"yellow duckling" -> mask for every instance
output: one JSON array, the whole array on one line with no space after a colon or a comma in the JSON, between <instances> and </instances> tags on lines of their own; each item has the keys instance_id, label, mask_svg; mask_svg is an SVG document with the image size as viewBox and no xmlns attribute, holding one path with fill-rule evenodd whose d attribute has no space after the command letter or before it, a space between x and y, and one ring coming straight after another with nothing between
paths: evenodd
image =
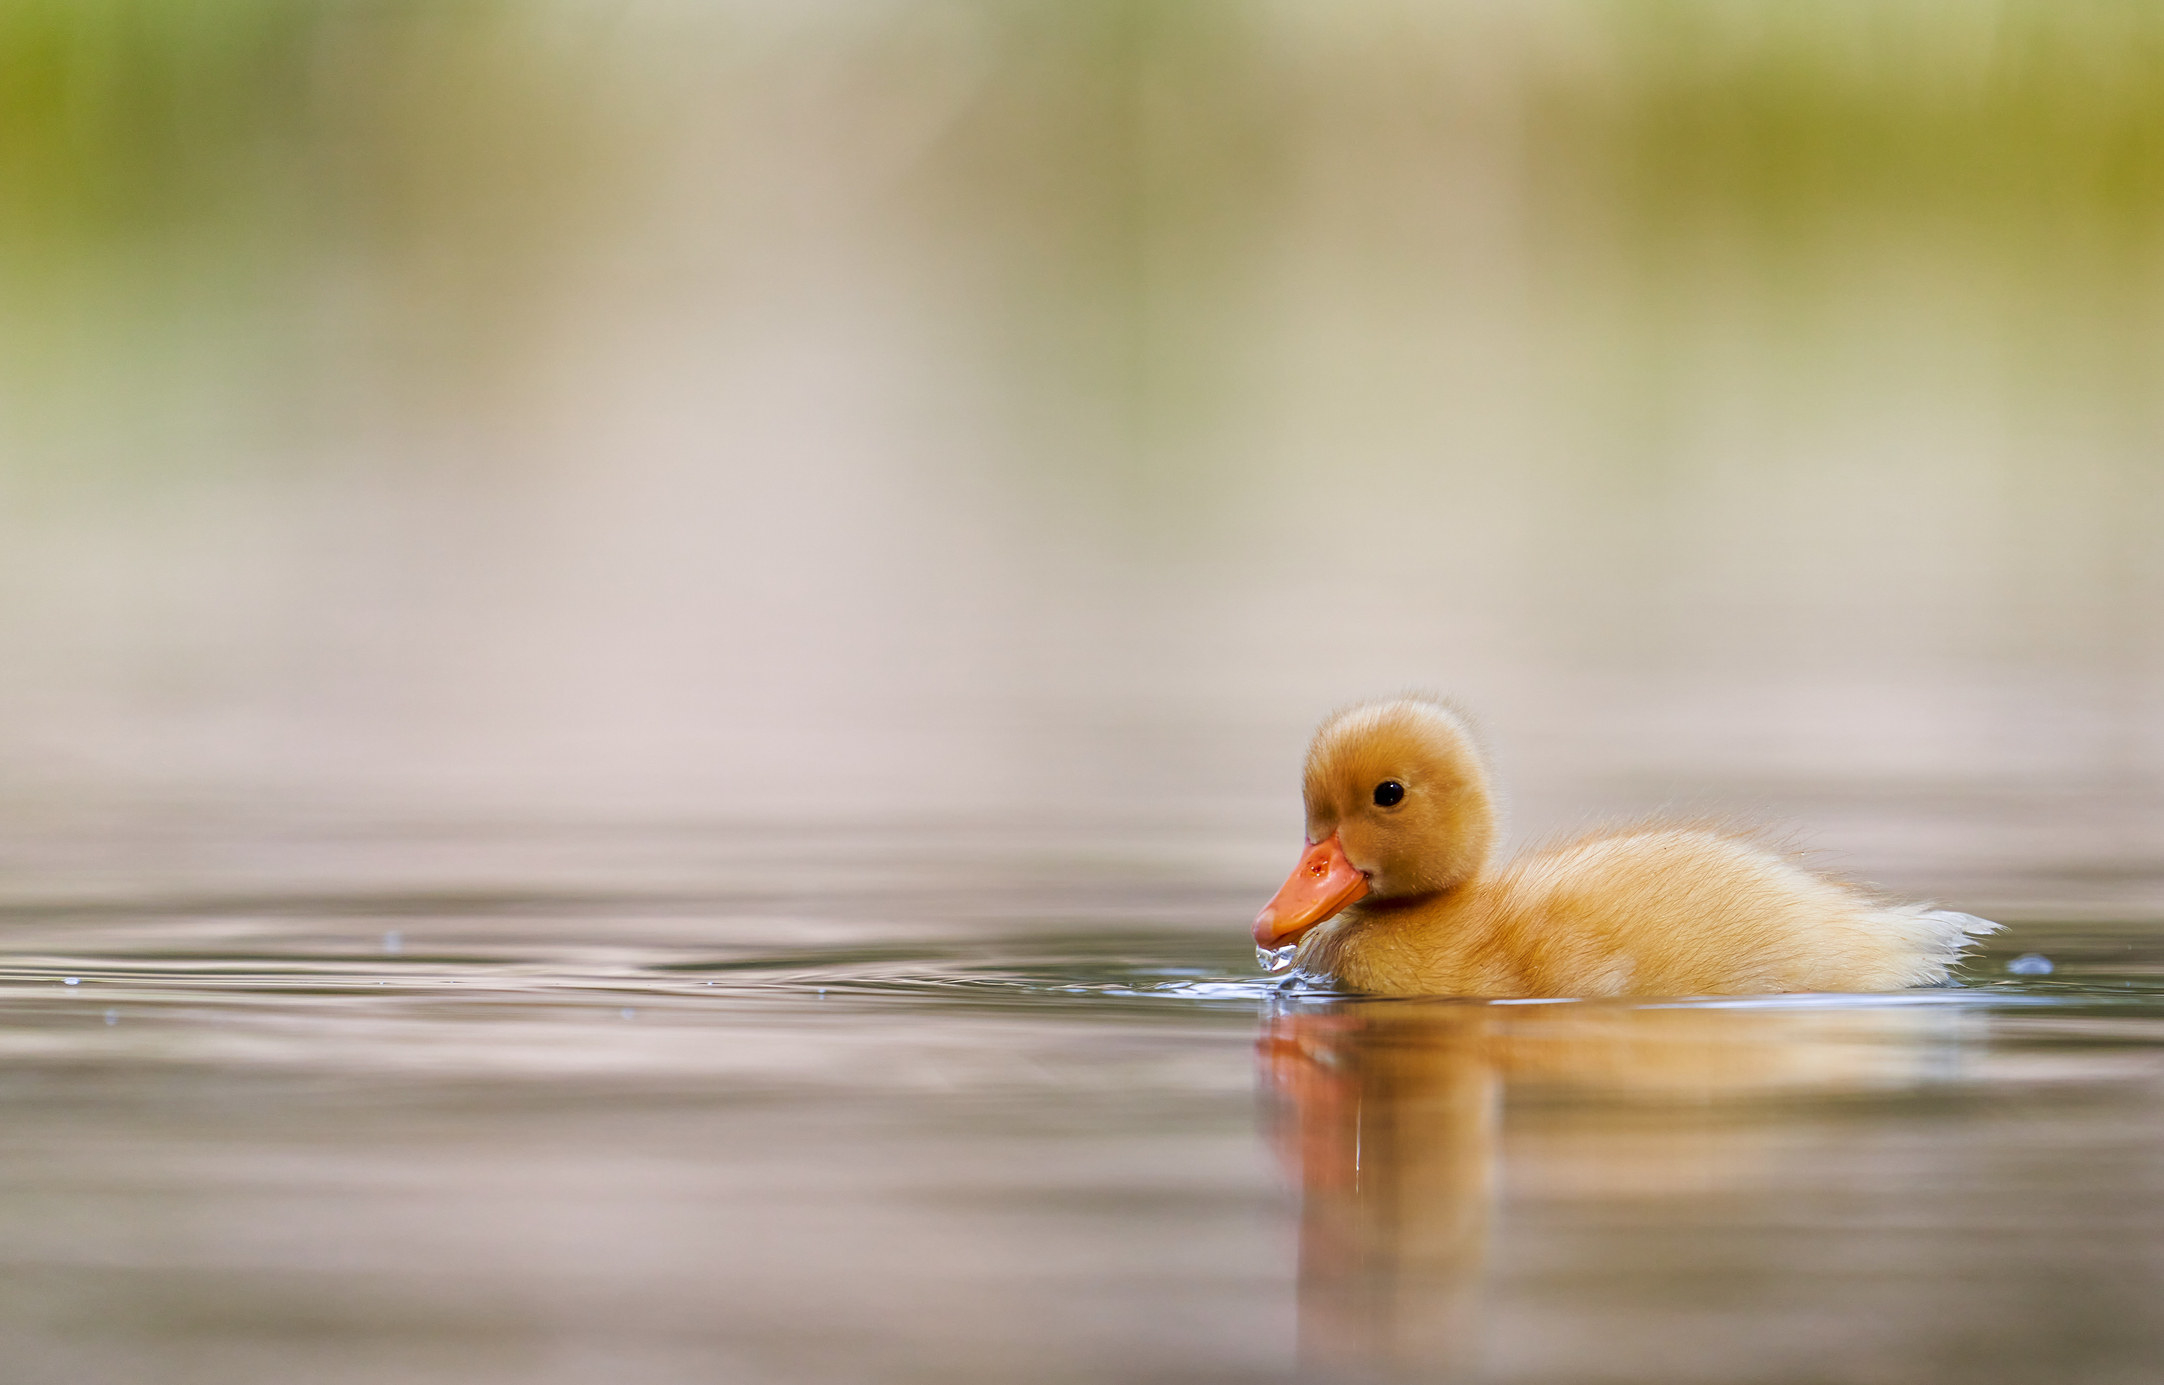
<instances>
[{"instance_id":1,"label":"yellow duckling","mask_svg":"<svg viewBox=\"0 0 2164 1385\"><path fill-rule=\"evenodd\" d=\"M1887 990L1942 982L1972 936L1998 927L1970 915L1886 902L1814 874L1743 838L1697 827L1655 826L1595 835L1491 868L1496 816L1482 760L1463 722L1437 701L1411 697L1356 706L1330 717L1313 739L1303 776L1309 849L1253 925L1257 946L1275 951L1297 944L1294 961L1303 971L1361 992L1384 995L1574 997Z\"/></svg>"}]
</instances>

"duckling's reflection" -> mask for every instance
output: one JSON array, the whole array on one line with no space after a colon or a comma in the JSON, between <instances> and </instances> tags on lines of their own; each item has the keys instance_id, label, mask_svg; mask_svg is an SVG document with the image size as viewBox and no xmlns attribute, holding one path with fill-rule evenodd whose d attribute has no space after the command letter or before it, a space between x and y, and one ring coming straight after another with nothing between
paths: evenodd
<instances>
[{"instance_id":1,"label":"duckling's reflection","mask_svg":"<svg viewBox=\"0 0 2164 1385\"><path fill-rule=\"evenodd\" d=\"M1263 1083L1273 1098L1273 1130L1281 1157L1301 1191L1298 1282L1302 1364L1394 1375L1411 1366L1448 1367L1468 1360L1468 1301L1483 1259L1501 1081L1489 1053L1486 1007L1349 1002L1327 1010L1287 1010L1272 1014L1259 1046Z\"/></svg>"},{"instance_id":2,"label":"duckling's reflection","mask_svg":"<svg viewBox=\"0 0 2164 1385\"><path fill-rule=\"evenodd\" d=\"M1479 1344L1474 1306L1488 1244L1490 1204L1500 1171L1503 1095L1553 1087L1567 1095L1563 1108L1590 1119L1531 1142L1533 1169L1512 1168L1513 1182L1549 1183L1575 1196L1687 1192L1745 1179L1777 1137L1764 1116L1740 1119L1731 1098L1810 1095L1911 1085L1929 1075L1963 1017L1952 1007L1932 1005L1765 1009L1344 1001L1324 1006L1291 1002L1270 1014L1257 1051L1279 1154L1300 1188L1299 1325L1302 1364L1337 1376L1434 1378L1475 1365ZM1633 1119L1601 1118L1602 1096L1626 1098Z\"/></svg>"}]
</instances>

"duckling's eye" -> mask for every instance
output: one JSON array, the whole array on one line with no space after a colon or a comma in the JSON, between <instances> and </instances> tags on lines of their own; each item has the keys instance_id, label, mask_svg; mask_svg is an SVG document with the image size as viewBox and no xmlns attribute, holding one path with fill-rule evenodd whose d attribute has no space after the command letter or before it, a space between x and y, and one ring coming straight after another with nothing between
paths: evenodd
<instances>
[{"instance_id":1,"label":"duckling's eye","mask_svg":"<svg viewBox=\"0 0 2164 1385\"><path fill-rule=\"evenodd\" d=\"M1373 793L1373 801L1377 806L1386 807L1394 806L1404 799L1405 790L1402 784L1394 780L1387 780L1377 785Z\"/></svg>"}]
</instances>

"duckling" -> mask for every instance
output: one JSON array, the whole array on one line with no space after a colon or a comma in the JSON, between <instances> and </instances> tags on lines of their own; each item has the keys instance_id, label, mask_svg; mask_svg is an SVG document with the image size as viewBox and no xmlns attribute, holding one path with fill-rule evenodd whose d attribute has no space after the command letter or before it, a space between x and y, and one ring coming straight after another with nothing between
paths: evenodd
<instances>
[{"instance_id":1,"label":"duckling","mask_svg":"<svg viewBox=\"0 0 2164 1385\"><path fill-rule=\"evenodd\" d=\"M1999 926L1966 914L1884 901L1809 871L1737 834L1694 826L1651 826L1596 834L1494 866L1496 812L1481 755L1461 718L1440 702L1416 696L1356 705L1329 718L1314 736L1303 773L1308 849L1253 926L1257 947L1280 955L1290 946L1298 969L1363 993L1396 996L1580 997L1888 990L1943 982L1971 938Z\"/></svg>"}]
</instances>

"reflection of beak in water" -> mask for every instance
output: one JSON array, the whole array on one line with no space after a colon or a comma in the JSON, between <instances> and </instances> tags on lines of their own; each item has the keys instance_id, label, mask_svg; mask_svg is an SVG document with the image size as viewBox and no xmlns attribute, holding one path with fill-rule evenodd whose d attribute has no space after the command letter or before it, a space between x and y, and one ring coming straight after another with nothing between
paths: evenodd
<instances>
[{"instance_id":1,"label":"reflection of beak in water","mask_svg":"<svg viewBox=\"0 0 2164 1385\"><path fill-rule=\"evenodd\" d=\"M1264 1082L1277 1098L1275 1132L1281 1155L1301 1189L1299 1291L1301 1357L1306 1365L1380 1372L1461 1363L1468 1334L1465 1302L1481 1267L1496 1120L1495 1075L1486 1051L1485 1010L1472 1006L1352 1005L1331 1011L1287 1012L1273 1016L1260 1045Z\"/></svg>"},{"instance_id":2,"label":"reflection of beak in water","mask_svg":"<svg viewBox=\"0 0 2164 1385\"><path fill-rule=\"evenodd\" d=\"M1781 1141L1787 1100L1916 1085L1939 1046L1918 1042L1962 1026L1950 1006L1860 1006L1831 1008L1647 1008L1605 1004L1537 1006L1351 1001L1273 1012L1257 1045L1261 1080L1272 1101L1272 1136L1300 1192L1299 1333L1304 1366L1361 1377L1434 1376L1476 1364L1480 1343L1472 1306L1486 1255L1490 1197L1507 1160L1513 1192L1581 1198L1661 1196L1750 1182ZM1529 1106L1504 1143L1501 1114L1505 1092Z\"/></svg>"}]
</instances>

